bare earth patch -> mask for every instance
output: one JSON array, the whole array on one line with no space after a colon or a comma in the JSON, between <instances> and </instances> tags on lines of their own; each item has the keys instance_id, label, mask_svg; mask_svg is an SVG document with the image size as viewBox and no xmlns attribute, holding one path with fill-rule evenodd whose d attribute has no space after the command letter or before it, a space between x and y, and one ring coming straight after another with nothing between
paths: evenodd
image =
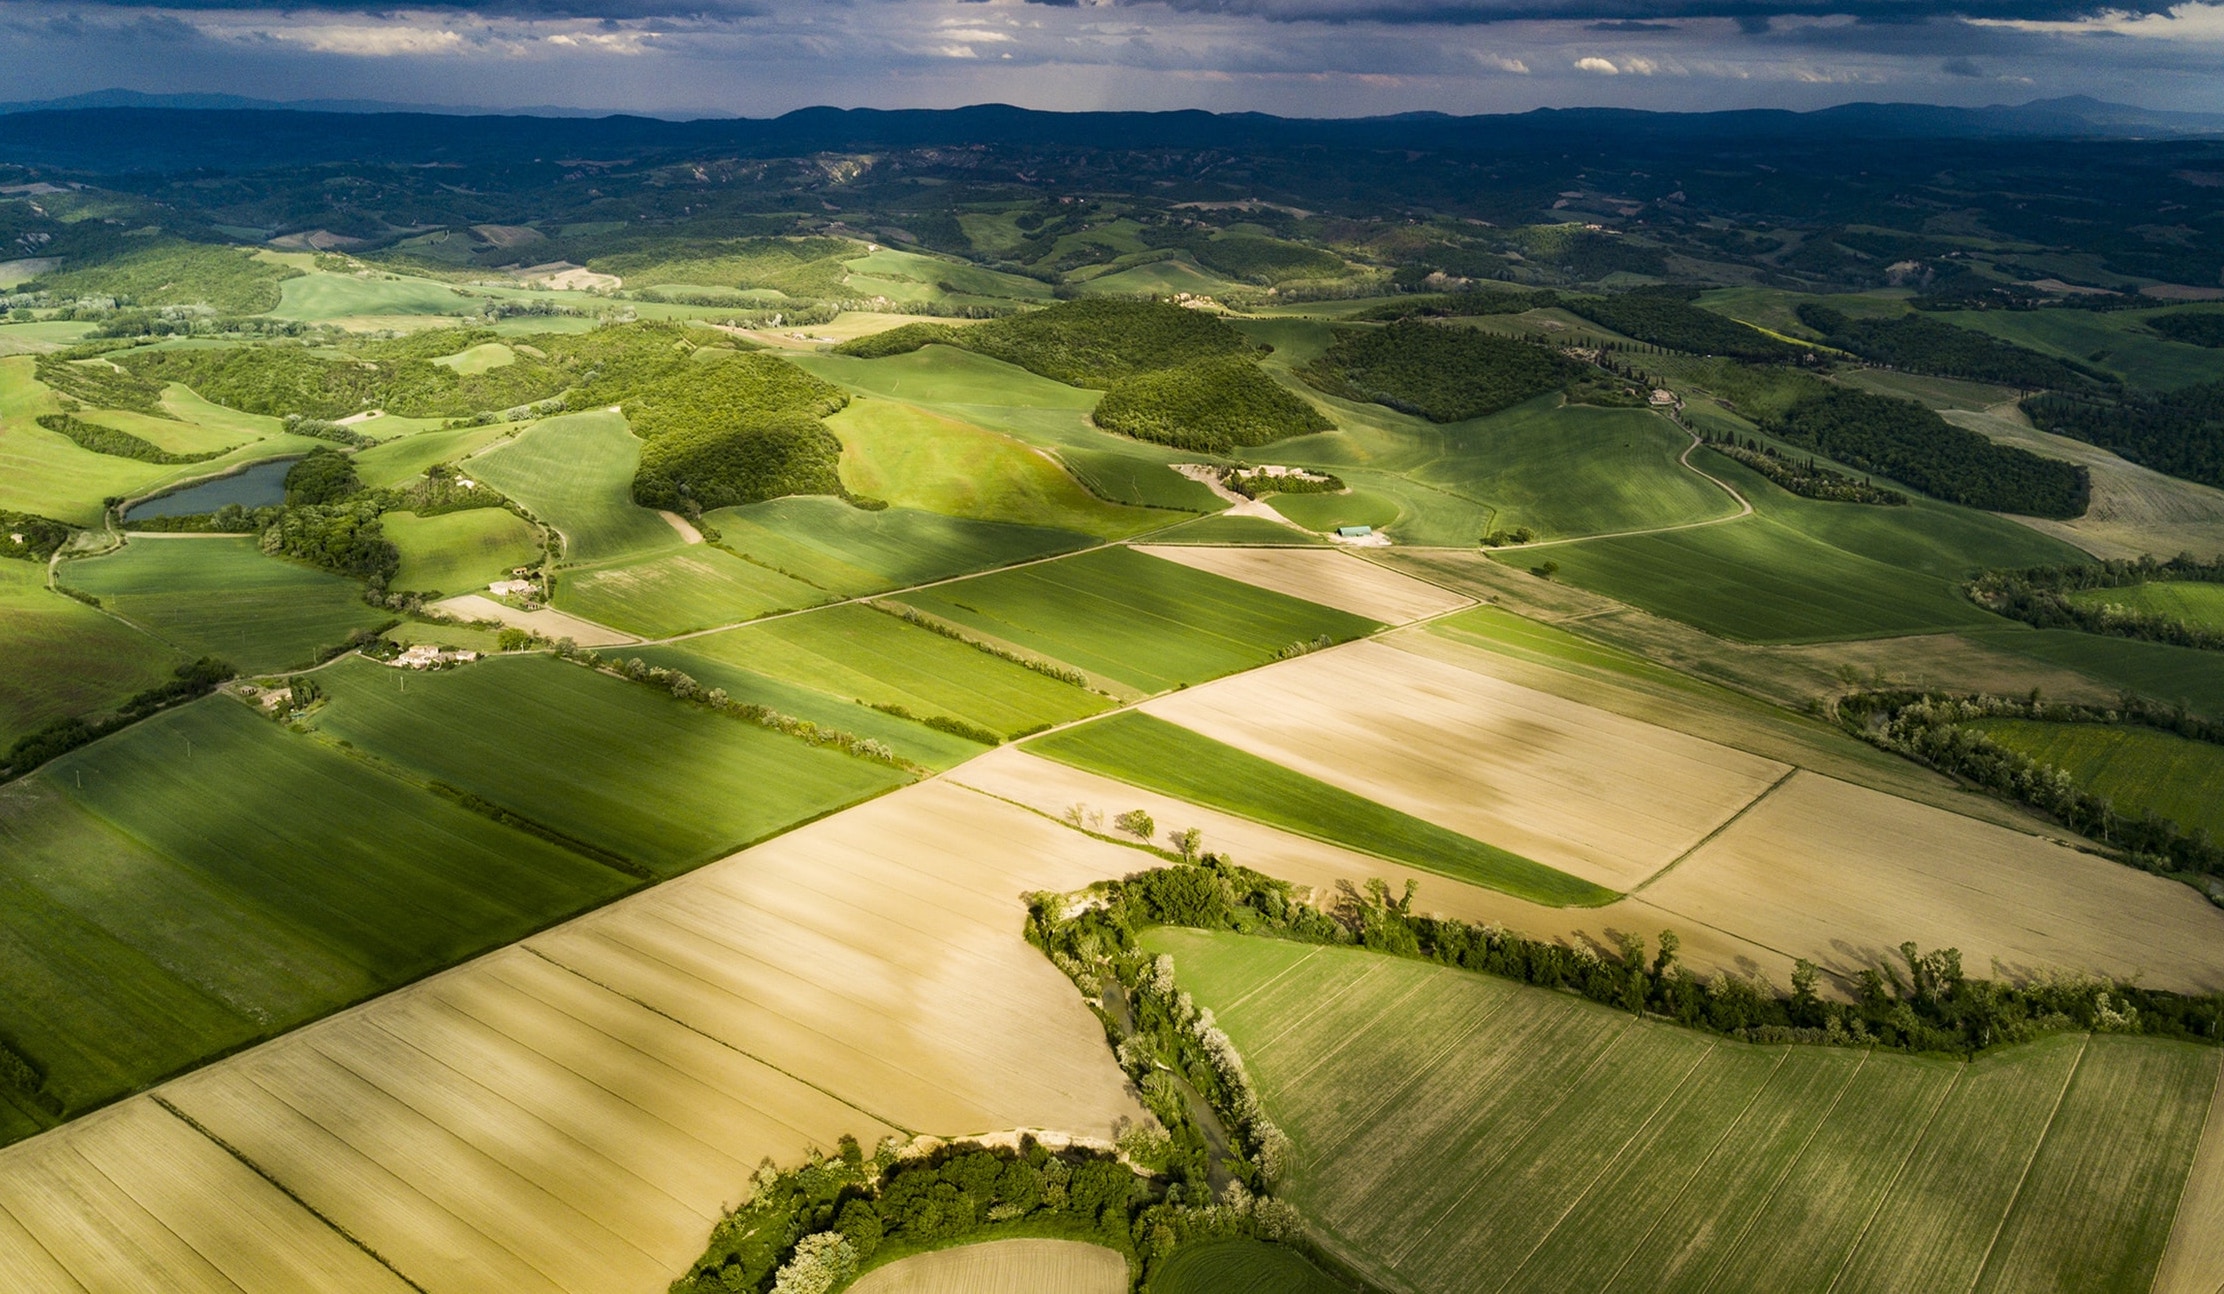
<instances>
[{"instance_id":1,"label":"bare earth patch","mask_svg":"<svg viewBox=\"0 0 2224 1294\"><path fill-rule=\"evenodd\" d=\"M2163 989L2207 993L2224 988L2224 915L2186 886L2052 842L1803 771L1642 893L1665 912L1726 927L1768 947L1799 951L1841 974L1897 959L1897 945L1911 939L1926 949L1957 946L1971 972L2021 978L2048 971L2090 971Z\"/></svg>"},{"instance_id":2,"label":"bare earth patch","mask_svg":"<svg viewBox=\"0 0 2224 1294\"><path fill-rule=\"evenodd\" d=\"M548 607L532 612L510 607L485 596L473 594L445 599L432 605L432 609L463 620L496 620L506 625L526 629L553 640L568 637L580 646L595 647L635 643L641 639L599 624Z\"/></svg>"},{"instance_id":3,"label":"bare earth patch","mask_svg":"<svg viewBox=\"0 0 2224 1294\"><path fill-rule=\"evenodd\" d=\"M1135 545L1138 551L1208 572L1392 624L1401 624L1473 605L1473 599L1332 549Z\"/></svg>"},{"instance_id":4,"label":"bare earth patch","mask_svg":"<svg viewBox=\"0 0 2224 1294\"><path fill-rule=\"evenodd\" d=\"M513 1291L658 1292L699 1253L720 1211L740 1201L761 1158L790 1163L850 1132L868 1144L891 1132L960 1136L1023 1127L1108 1139L1120 1121L1145 1119L1071 984L1021 938L1025 893L1070 888L1133 868L1133 855L969 790L928 782L797 831L516 945L198 1071L104 1112L0 1151L0 1274L65 1272L33 1288L283 1291L404 1288L365 1248L431 1294Z\"/></svg>"},{"instance_id":5,"label":"bare earth patch","mask_svg":"<svg viewBox=\"0 0 2224 1294\"><path fill-rule=\"evenodd\" d=\"M981 1243L915 1255L869 1273L850 1287L852 1294L1122 1294L1129 1287L1126 1260L1113 1250L1081 1242L1038 1238L1028 1238Z\"/></svg>"},{"instance_id":6,"label":"bare earth patch","mask_svg":"<svg viewBox=\"0 0 2224 1294\"><path fill-rule=\"evenodd\" d=\"M1789 770L1786 765L1377 643L1362 641L1147 702L1144 710L1318 779L1601 885L1626 891L1668 864L1742 809Z\"/></svg>"},{"instance_id":7,"label":"bare earth patch","mask_svg":"<svg viewBox=\"0 0 2224 1294\"><path fill-rule=\"evenodd\" d=\"M679 534L684 543L691 545L703 543L703 537L699 530L684 517L675 512L659 509L658 514Z\"/></svg>"}]
</instances>

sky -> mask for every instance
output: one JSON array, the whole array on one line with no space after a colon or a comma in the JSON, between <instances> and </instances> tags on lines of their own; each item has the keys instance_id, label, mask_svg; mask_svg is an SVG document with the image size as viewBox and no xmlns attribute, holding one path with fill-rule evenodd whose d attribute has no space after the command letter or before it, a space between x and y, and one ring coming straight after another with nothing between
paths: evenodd
<instances>
[{"instance_id":1,"label":"sky","mask_svg":"<svg viewBox=\"0 0 2224 1294\"><path fill-rule=\"evenodd\" d=\"M2224 111L2224 3L2113 8L2072 0L1232 0L528 0L379 7L352 0L302 0L282 9L248 1L0 0L0 100L43 99L114 87L157 93L226 93L273 100L350 99L498 108L548 106L688 116L768 116L803 106L946 107L990 101L1061 110L1198 108L1305 116L1354 116L1425 110L1471 113L1598 105L1674 110L1756 107L1814 108L1857 100L1976 105L2080 94L2153 108Z\"/></svg>"}]
</instances>

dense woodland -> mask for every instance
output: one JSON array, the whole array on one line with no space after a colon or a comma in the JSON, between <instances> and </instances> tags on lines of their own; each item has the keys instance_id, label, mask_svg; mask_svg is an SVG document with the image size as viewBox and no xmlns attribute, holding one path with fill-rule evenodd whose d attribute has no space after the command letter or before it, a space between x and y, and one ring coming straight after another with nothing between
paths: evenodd
<instances>
[{"instance_id":1,"label":"dense woodland","mask_svg":"<svg viewBox=\"0 0 2224 1294\"><path fill-rule=\"evenodd\" d=\"M2022 406L2036 427L2101 445L2134 462L2173 475L2211 485L2224 486L2224 380L2188 386L2159 395L2125 391L2106 399L2043 393L2026 399Z\"/></svg>"},{"instance_id":2,"label":"dense woodland","mask_svg":"<svg viewBox=\"0 0 2224 1294\"><path fill-rule=\"evenodd\" d=\"M1464 328L1400 321L1380 328L1341 329L1333 345L1298 371L1305 380L1328 394L1358 401L1377 403L1441 423L1486 416L1585 378L1588 367L1535 344Z\"/></svg>"},{"instance_id":3,"label":"dense woodland","mask_svg":"<svg viewBox=\"0 0 2224 1294\"><path fill-rule=\"evenodd\" d=\"M1766 361L1794 360L1810 353L1809 348L1782 341L1745 324L1691 303L1698 293L1694 289L1667 287L1639 289L1607 297L1568 297L1558 303L1565 309L1636 340L1698 355Z\"/></svg>"},{"instance_id":4,"label":"dense woodland","mask_svg":"<svg viewBox=\"0 0 2224 1294\"><path fill-rule=\"evenodd\" d=\"M1309 403L1278 384L1246 355L1225 354L1172 368L1139 374L1117 382L1093 411L1093 421L1105 430L1205 453L1224 454L1298 435L1331 429L1331 422Z\"/></svg>"},{"instance_id":5,"label":"dense woodland","mask_svg":"<svg viewBox=\"0 0 2224 1294\"><path fill-rule=\"evenodd\" d=\"M1765 429L1786 441L1865 471L1887 476L1941 499L1978 508L2052 518L2071 518L2084 514L2091 494L2086 468L1996 443L1981 434L1953 426L1932 410L1911 401L1833 386L1823 393L1795 404L1781 416L1764 421Z\"/></svg>"},{"instance_id":6,"label":"dense woodland","mask_svg":"<svg viewBox=\"0 0 2224 1294\"><path fill-rule=\"evenodd\" d=\"M2027 389L2087 389L2107 380L2090 369L1921 315L1856 319L1823 305L1807 302L1796 311L1801 321L1821 334L1831 344L1876 363L1903 370L1987 382Z\"/></svg>"}]
</instances>

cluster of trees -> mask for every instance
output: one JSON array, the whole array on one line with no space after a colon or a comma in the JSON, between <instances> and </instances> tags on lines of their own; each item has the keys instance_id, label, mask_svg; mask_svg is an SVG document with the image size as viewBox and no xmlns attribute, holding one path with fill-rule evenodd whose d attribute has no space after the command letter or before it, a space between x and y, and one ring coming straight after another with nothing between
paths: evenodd
<instances>
[{"instance_id":1,"label":"cluster of trees","mask_svg":"<svg viewBox=\"0 0 2224 1294\"><path fill-rule=\"evenodd\" d=\"M2017 386L2021 388L2079 389L2109 379L2086 368L1978 332L1917 315L1856 319L1818 303L1805 303L1796 312L1803 323L1823 334L1832 345L1871 361L1901 370Z\"/></svg>"},{"instance_id":2,"label":"cluster of trees","mask_svg":"<svg viewBox=\"0 0 2224 1294\"><path fill-rule=\"evenodd\" d=\"M824 1294L845 1284L877 1256L884 1260L959 1243L993 1240L1001 1231L1060 1234L1096 1242L1134 1256L1168 1214L1164 1187L1141 1176L1112 1154L1080 1147L1053 1152L1029 1135L1014 1149L961 1141L906 1155L890 1137L868 1156L853 1137L843 1137L834 1157L814 1159L783 1173L767 1163L754 1175L749 1202L720 1221L703 1256L673 1286L674 1294L731 1294L742 1291L782 1294Z\"/></svg>"},{"instance_id":3,"label":"cluster of trees","mask_svg":"<svg viewBox=\"0 0 2224 1294\"><path fill-rule=\"evenodd\" d=\"M307 326L299 321L221 314L202 306L167 306L158 308L123 308L104 314L86 336L95 339L155 339L180 336L242 338L298 337L307 332Z\"/></svg>"},{"instance_id":4,"label":"cluster of trees","mask_svg":"<svg viewBox=\"0 0 2224 1294\"><path fill-rule=\"evenodd\" d=\"M0 782L19 777L46 762L166 708L207 695L235 673L229 663L211 656L176 667L171 680L134 694L117 707L116 713L99 720L74 717L55 721L17 739L0 758Z\"/></svg>"},{"instance_id":5,"label":"cluster of trees","mask_svg":"<svg viewBox=\"0 0 2224 1294\"><path fill-rule=\"evenodd\" d=\"M0 509L0 557L44 562L67 541L73 529L68 524L36 514Z\"/></svg>"},{"instance_id":6,"label":"cluster of trees","mask_svg":"<svg viewBox=\"0 0 2224 1294\"><path fill-rule=\"evenodd\" d=\"M1133 931L1149 924L1181 925L1327 944L1353 945L1500 976L1534 986L1575 991L1596 1001L1746 1041L1882 1047L1963 1055L2061 1030L2119 1031L2210 1042L2224 1041L2224 994L2186 996L2088 977L2056 977L2016 984L1967 976L1954 949L1922 951L1912 942L1900 945L1900 959L1866 968L1853 977L1851 1003L1820 996L1821 968L1798 959L1788 992L1759 977L1700 976L1678 962L1680 938L1663 930L1650 951L1641 936L1624 933L1611 951L1528 938L1500 927L1414 914L1415 884L1396 895L1379 879L1363 887L1343 885L1327 908L1301 903L1289 885L1208 854L1199 865L1175 864L1091 888L1093 907L1068 920L1058 916L1066 899L1039 898L1031 909L1029 936L1073 976L1134 959Z\"/></svg>"},{"instance_id":7,"label":"cluster of trees","mask_svg":"<svg viewBox=\"0 0 2224 1294\"><path fill-rule=\"evenodd\" d=\"M1586 378L1590 368L1539 345L1464 328L1401 320L1380 328L1339 330L1334 343L1298 371L1301 377L1324 392L1344 398L1380 404L1441 423L1485 416Z\"/></svg>"},{"instance_id":8,"label":"cluster of trees","mask_svg":"<svg viewBox=\"0 0 2224 1294\"><path fill-rule=\"evenodd\" d=\"M1245 354L1225 354L1170 368L1137 374L1115 383L1091 415L1096 424L1105 430L1202 453L1222 454L1287 438L1331 429L1332 423L1309 403L1278 384Z\"/></svg>"},{"instance_id":9,"label":"cluster of trees","mask_svg":"<svg viewBox=\"0 0 2224 1294\"><path fill-rule=\"evenodd\" d=\"M2224 559L2202 561L2186 554L2161 563L2148 556L2133 561L2113 559L2091 564L1982 571L1968 586L1969 596L1988 610L2043 628L2064 628L2210 650L2224 650L2224 631L2188 623L2174 616L2136 610L2117 604L2090 604L2073 600L2067 594L2083 590L2128 587L2152 582L2181 581L2224 583Z\"/></svg>"},{"instance_id":10,"label":"cluster of trees","mask_svg":"<svg viewBox=\"0 0 2224 1294\"><path fill-rule=\"evenodd\" d=\"M1697 289L1666 287L1641 289L1606 297L1567 297L1557 303L1564 308L1609 329L1641 341L1693 354L1767 361L1796 360L1810 353L1806 348L1779 340L1750 326L1692 304Z\"/></svg>"},{"instance_id":11,"label":"cluster of trees","mask_svg":"<svg viewBox=\"0 0 2224 1294\"><path fill-rule=\"evenodd\" d=\"M285 501L288 506L320 505L334 502L357 493L362 487L350 457L337 451L319 447L295 462L284 476Z\"/></svg>"},{"instance_id":12,"label":"cluster of trees","mask_svg":"<svg viewBox=\"0 0 2224 1294\"><path fill-rule=\"evenodd\" d=\"M1091 298L1064 302L1044 309L966 327L919 322L836 346L839 354L875 358L908 352L929 344L949 344L982 353L1070 385L1103 390L1138 374L1173 368L1213 356L1249 354L1252 346L1230 324L1208 313L1158 301Z\"/></svg>"},{"instance_id":13,"label":"cluster of trees","mask_svg":"<svg viewBox=\"0 0 2224 1294\"><path fill-rule=\"evenodd\" d=\"M1223 470L1220 476L1221 483L1229 490L1246 498L1256 499L1278 494L1342 493L1347 487L1345 482L1334 474L1322 472L1289 472L1271 473L1263 469L1253 469L1238 463Z\"/></svg>"},{"instance_id":14,"label":"cluster of trees","mask_svg":"<svg viewBox=\"0 0 2224 1294\"><path fill-rule=\"evenodd\" d=\"M2084 514L2091 495L2086 468L1994 442L1979 433L1952 426L1932 410L1915 402L1832 386L1794 404L1781 415L1763 421L1766 429L1780 438L1859 469L1898 479L1937 498L1973 507L2047 518L2072 518Z\"/></svg>"},{"instance_id":15,"label":"cluster of trees","mask_svg":"<svg viewBox=\"0 0 2224 1294\"><path fill-rule=\"evenodd\" d=\"M164 236L152 238L109 257L71 258L67 266L19 286L22 291L67 294L98 293L114 297L121 304L144 306L205 305L225 315L258 315L274 309L281 303L280 283L301 273L297 269L256 259L252 248L187 241Z\"/></svg>"},{"instance_id":16,"label":"cluster of trees","mask_svg":"<svg viewBox=\"0 0 2224 1294\"><path fill-rule=\"evenodd\" d=\"M171 415L161 405L163 383L105 364L76 363L76 350L38 356L33 365L36 379L62 396L90 407L127 410L170 419Z\"/></svg>"},{"instance_id":17,"label":"cluster of trees","mask_svg":"<svg viewBox=\"0 0 2224 1294\"><path fill-rule=\"evenodd\" d=\"M383 506L375 499L362 497L321 504L290 505L279 509L262 532L261 549L266 554L286 556L364 580L383 588L400 566L398 547L384 537L380 516Z\"/></svg>"},{"instance_id":18,"label":"cluster of trees","mask_svg":"<svg viewBox=\"0 0 2224 1294\"><path fill-rule=\"evenodd\" d=\"M2022 406L2035 426L2103 446L2138 464L2192 481L2224 487L2224 381L2214 381L2159 394L2122 391L2107 399L2050 393L2026 398Z\"/></svg>"},{"instance_id":19,"label":"cluster of trees","mask_svg":"<svg viewBox=\"0 0 2224 1294\"><path fill-rule=\"evenodd\" d=\"M1794 494L1824 500L1899 507L1909 501L1904 494L1824 468L1811 458L1801 462L1787 459L1754 438L1741 441L1734 437L1707 440L1710 448L1746 466Z\"/></svg>"},{"instance_id":20,"label":"cluster of trees","mask_svg":"<svg viewBox=\"0 0 2224 1294\"><path fill-rule=\"evenodd\" d=\"M703 431L752 417L791 412L820 417L831 415L848 404L847 392L787 362L761 354L708 351L644 384L622 406L636 435L653 441L673 432Z\"/></svg>"},{"instance_id":21,"label":"cluster of trees","mask_svg":"<svg viewBox=\"0 0 2224 1294\"><path fill-rule=\"evenodd\" d=\"M2224 348L2224 311L2205 310L2170 312L2149 317L2145 322L2149 329L2173 341L2211 348Z\"/></svg>"},{"instance_id":22,"label":"cluster of trees","mask_svg":"<svg viewBox=\"0 0 2224 1294\"><path fill-rule=\"evenodd\" d=\"M2149 809L2134 815L2117 810L2109 799L2080 788L2069 773L1996 743L1982 732L1964 725L1979 719L2005 717L2061 723L2130 724L2155 727L2192 739L2224 744L2224 727L2129 695L2114 708L2044 702L2041 698L1948 697L1925 693L1889 692L1859 694L1839 700L1837 713L1850 729L1873 743L2032 806L2090 838L2127 850L2132 863L2157 872L2175 870L2213 875L2224 871L2224 849L2203 828L2188 830Z\"/></svg>"},{"instance_id":23,"label":"cluster of trees","mask_svg":"<svg viewBox=\"0 0 2224 1294\"><path fill-rule=\"evenodd\" d=\"M354 343L344 356L330 356L302 345L281 344L185 350L141 350L122 357L121 364L158 393L161 382L179 381L213 402L263 415L334 419L375 408L412 417L464 417L492 415L569 396L580 406L616 403L684 366L699 349L737 350L733 340L662 323L600 327L585 333L536 335L513 343L514 360L477 373L463 373L433 361L494 338L489 331L463 328L435 330L405 338Z\"/></svg>"},{"instance_id":24,"label":"cluster of trees","mask_svg":"<svg viewBox=\"0 0 2224 1294\"><path fill-rule=\"evenodd\" d=\"M837 468L841 444L821 420L804 412L753 414L738 419L666 432L645 444L632 486L632 498L643 506L700 515L704 511L796 494L844 494Z\"/></svg>"}]
</instances>

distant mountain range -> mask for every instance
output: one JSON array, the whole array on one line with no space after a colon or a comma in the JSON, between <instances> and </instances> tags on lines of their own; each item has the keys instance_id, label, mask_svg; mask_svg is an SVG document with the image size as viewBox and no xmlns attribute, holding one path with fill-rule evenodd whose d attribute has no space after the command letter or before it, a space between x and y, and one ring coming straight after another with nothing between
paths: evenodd
<instances>
[{"instance_id":1,"label":"distant mountain range","mask_svg":"<svg viewBox=\"0 0 2224 1294\"><path fill-rule=\"evenodd\" d=\"M62 100L0 105L0 161L105 172L169 172L197 168L242 169L340 162L459 164L490 160L675 157L712 153L766 156L898 148L989 146L1120 151L1141 149L1250 151L1317 148L1484 154L1597 147L1830 150L1851 146L1888 149L1897 141L2197 140L2224 137L2224 114L2159 111L2076 96L1978 108L1860 103L1807 112L1764 109L1691 114L1588 107L1478 116L1419 113L1352 119L1292 119L1256 113L1162 112L1044 112L991 103L948 110L800 109L772 119L710 118L675 120L548 109L494 111L348 100L276 103L225 95L159 96L112 89Z\"/></svg>"},{"instance_id":2,"label":"distant mountain range","mask_svg":"<svg viewBox=\"0 0 2224 1294\"><path fill-rule=\"evenodd\" d=\"M1369 118L1289 119L1251 113L1041 113L994 104L951 110L800 109L777 118L691 117L681 114L631 114L552 106L495 109L481 106L413 104L364 99L267 100L227 94L156 94L114 88L47 100L0 102L0 114L111 109L304 112L360 115L397 114L595 119L627 117L674 122L743 122L766 126L837 117L856 122L952 119L993 114L1059 119L1102 118L1126 124L1137 119L1206 118L1224 121L1281 122L1313 129L1331 125L1359 131L1498 122L1514 118L1553 118L1625 122L1635 119L1700 120L1744 135L1837 133L1849 127L1888 134L1934 137L1988 136L2135 137L2224 134L2224 114L2158 110L2076 96L1973 108L1905 103L1853 103L1814 111L1748 110L1708 113L1671 113L1610 109L1540 109L1529 113L1468 116L1421 112Z\"/></svg>"}]
</instances>

